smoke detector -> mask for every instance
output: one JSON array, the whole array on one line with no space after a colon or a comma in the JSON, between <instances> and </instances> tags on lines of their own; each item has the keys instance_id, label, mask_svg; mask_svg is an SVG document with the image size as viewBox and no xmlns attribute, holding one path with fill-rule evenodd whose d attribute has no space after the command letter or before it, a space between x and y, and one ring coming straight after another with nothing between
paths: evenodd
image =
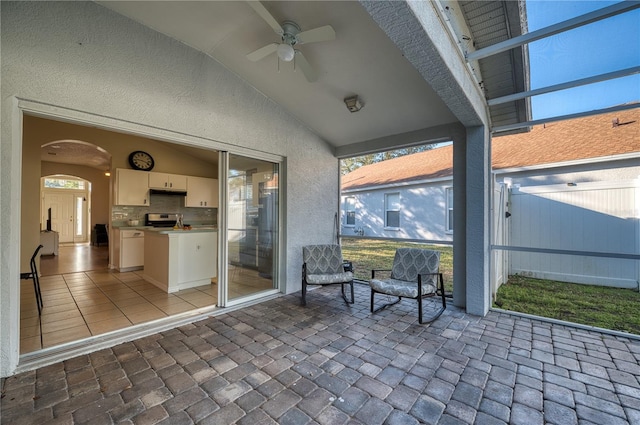
<instances>
[{"instance_id":1,"label":"smoke detector","mask_svg":"<svg viewBox=\"0 0 640 425\"><path fill-rule=\"evenodd\" d=\"M359 111L363 106L359 99L357 95L350 97L344 99L345 105L346 105L348 110L352 113Z\"/></svg>"}]
</instances>

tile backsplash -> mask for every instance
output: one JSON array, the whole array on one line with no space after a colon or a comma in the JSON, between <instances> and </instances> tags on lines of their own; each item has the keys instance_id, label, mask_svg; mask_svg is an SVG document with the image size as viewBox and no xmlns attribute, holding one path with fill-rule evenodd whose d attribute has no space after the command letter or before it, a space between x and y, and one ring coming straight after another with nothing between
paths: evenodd
<instances>
[{"instance_id":1,"label":"tile backsplash","mask_svg":"<svg viewBox=\"0 0 640 425\"><path fill-rule=\"evenodd\" d=\"M144 225L145 213L174 213L183 214L184 224L201 225L217 225L217 208L190 208L184 206L185 199L183 196L167 195L157 195L155 194L150 196L150 206L146 207L140 206L120 206L114 205L112 208L112 226L126 226L129 219L136 219L140 221L139 225Z\"/></svg>"}]
</instances>

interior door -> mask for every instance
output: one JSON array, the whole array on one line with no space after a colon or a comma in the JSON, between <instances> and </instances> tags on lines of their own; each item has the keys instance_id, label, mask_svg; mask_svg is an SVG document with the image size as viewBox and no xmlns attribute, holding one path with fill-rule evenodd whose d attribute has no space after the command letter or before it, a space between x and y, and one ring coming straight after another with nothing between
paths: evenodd
<instances>
[{"instance_id":1,"label":"interior door","mask_svg":"<svg viewBox=\"0 0 640 425\"><path fill-rule=\"evenodd\" d=\"M44 214L43 223L46 223L48 208L51 208L51 226L52 230L59 233L59 243L74 242L74 194L64 194L44 193Z\"/></svg>"}]
</instances>

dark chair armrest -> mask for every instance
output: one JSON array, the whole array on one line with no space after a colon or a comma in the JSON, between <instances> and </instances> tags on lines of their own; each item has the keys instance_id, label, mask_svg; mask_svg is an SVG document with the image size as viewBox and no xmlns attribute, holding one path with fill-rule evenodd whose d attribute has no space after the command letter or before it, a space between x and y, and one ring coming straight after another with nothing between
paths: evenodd
<instances>
[{"instance_id":1,"label":"dark chair armrest","mask_svg":"<svg viewBox=\"0 0 640 425\"><path fill-rule=\"evenodd\" d=\"M375 273L378 272L389 272L392 270L388 269L372 269L371 273L371 277L372 279L375 278Z\"/></svg>"},{"instance_id":2,"label":"dark chair armrest","mask_svg":"<svg viewBox=\"0 0 640 425\"><path fill-rule=\"evenodd\" d=\"M343 267L345 272L349 271L352 272L353 272L353 266L352 261L343 261Z\"/></svg>"},{"instance_id":3,"label":"dark chair armrest","mask_svg":"<svg viewBox=\"0 0 640 425\"><path fill-rule=\"evenodd\" d=\"M444 293L443 272L435 272L433 273L422 273L418 275L418 285L420 285L422 280L422 276L438 276L439 278L436 282L436 294L441 295L441 292ZM439 284L438 286L438 282L439 280Z\"/></svg>"}]
</instances>

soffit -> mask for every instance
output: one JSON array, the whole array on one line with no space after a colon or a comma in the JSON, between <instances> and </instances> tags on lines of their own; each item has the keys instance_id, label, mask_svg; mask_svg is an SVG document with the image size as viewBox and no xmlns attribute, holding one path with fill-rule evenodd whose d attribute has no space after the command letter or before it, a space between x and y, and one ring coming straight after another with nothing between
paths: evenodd
<instances>
[{"instance_id":1,"label":"soffit","mask_svg":"<svg viewBox=\"0 0 640 425\"><path fill-rule=\"evenodd\" d=\"M460 44L469 46L469 51L478 50L526 33L527 29L526 11L524 1L461 1L460 5L468 27L472 35L471 43ZM529 90L528 63L528 50L526 46L520 47L487 57L478 61L479 74L481 79L480 84L488 100L511 94ZM530 119L530 101L526 99L488 107L493 127L527 121Z\"/></svg>"}]
</instances>

